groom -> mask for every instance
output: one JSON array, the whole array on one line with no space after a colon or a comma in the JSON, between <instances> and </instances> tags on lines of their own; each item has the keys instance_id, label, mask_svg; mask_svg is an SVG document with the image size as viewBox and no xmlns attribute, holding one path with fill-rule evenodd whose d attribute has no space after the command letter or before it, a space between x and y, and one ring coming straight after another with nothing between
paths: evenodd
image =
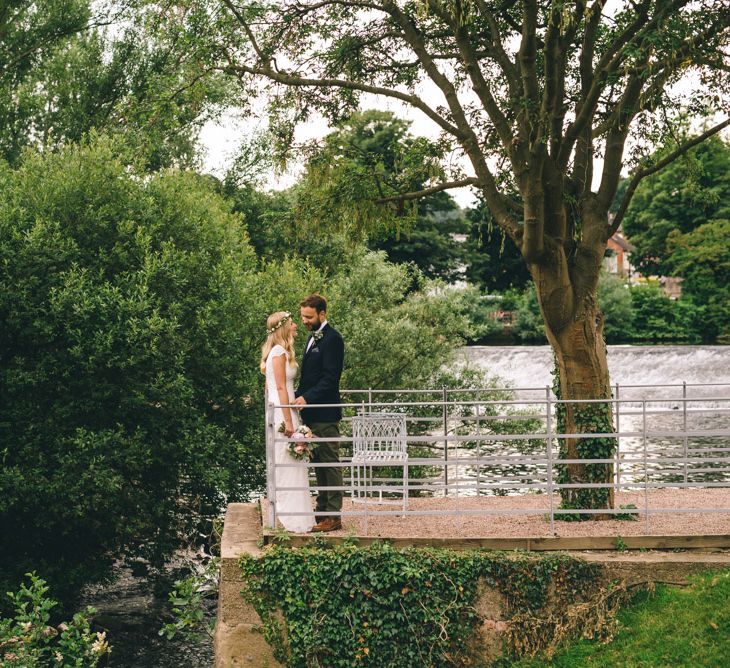
<instances>
[{"instance_id":1,"label":"groom","mask_svg":"<svg viewBox=\"0 0 730 668\"><path fill-rule=\"evenodd\" d=\"M311 333L306 345L301 367L301 377L294 404L301 407L302 420L312 431L314 435L327 438L340 436L339 427L342 412L339 407L314 408L318 404L340 404L339 385L344 363L344 343L340 334L327 323L327 302L320 294L312 294L300 303L301 321ZM320 490L316 502L316 512L327 515L317 515L319 522L312 528L313 532L324 532L342 529L341 514L343 494L341 490ZM339 442L324 442L317 445L313 452L312 461L316 463L339 463ZM316 480L319 487L342 487L342 469L338 467L315 467Z\"/></svg>"}]
</instances>

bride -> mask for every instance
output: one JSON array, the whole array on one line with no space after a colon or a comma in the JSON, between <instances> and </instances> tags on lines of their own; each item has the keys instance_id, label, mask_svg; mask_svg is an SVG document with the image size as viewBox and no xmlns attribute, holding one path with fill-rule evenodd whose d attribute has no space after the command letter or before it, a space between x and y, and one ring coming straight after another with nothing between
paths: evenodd
<instances>
[{"instance_id":1,"label":"bride","mask_svg":"<svg viewBox=\"0 0 730 668\"><path fill-rule=\"evenodd\" d=\"M260 369L266 378L267 400L275 404L274 413L274 423L276 430L283 421L285 428L284 435L289 436L299 427L299 419L296 411L280 405L293 403L295 399L293 381L296 374L297 366L294 350L294 339L297 333L297 326L289 312L280 311L269 315L267 322L267 339L262 348ZM297 533L304 533L309 531L315 523L309 486L308 468L303 465L296 467L275 467L276 501L276 511L282 524L286 530ZM303 463L290 455L287 443L275 443L275 460L277 464ZM277 491L284 487L302 488L294 491ZM304 515L280 515L287 512L308 513Z\"/></svg>"}]
</instances>

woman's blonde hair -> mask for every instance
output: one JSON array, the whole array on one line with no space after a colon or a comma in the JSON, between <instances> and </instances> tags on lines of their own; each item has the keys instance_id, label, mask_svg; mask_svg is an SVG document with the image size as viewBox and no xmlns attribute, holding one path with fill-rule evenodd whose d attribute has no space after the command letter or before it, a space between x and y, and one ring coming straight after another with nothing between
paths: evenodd
<instances>
[{"instance_id":1,"label":"woman's blonde hair","mask_svg":"<svg viewBox=\"0 0 730 668\"><path fill-rule=\"evenodd\" d=\"M266 374L266 361L272 349L276 345L280 345L285 349L287 357L288 364L292 366L297 366L296 358L294 348L294 338L292 334L292 317L291 313L284 311L278 311L270 315L267 320L267 331L268 335L266 340L262 347L260 369L262 374Z\"/></svg>"}]
</instances>

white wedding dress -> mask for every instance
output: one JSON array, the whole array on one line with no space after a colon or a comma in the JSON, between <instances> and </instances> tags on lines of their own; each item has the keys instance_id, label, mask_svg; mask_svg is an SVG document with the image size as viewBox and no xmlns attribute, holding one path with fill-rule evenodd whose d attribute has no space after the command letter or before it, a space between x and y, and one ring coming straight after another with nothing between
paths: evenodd
<instances>
[{"instance_id":1,"label":"white wedding dress","mask_svg":"<svg viewBox=\"0 0 730 668\"><path fill-rule=\"evenodd\" d=\"M303 466L298 467L277 467L275 471L277 516L285 529L295 533L306 533L315 525L315 519L312 510L312 501L309 485L308 467ZM282 408L276 407L280 402L273 367L273 358L287 354L281 345L274 345L266 360L266 387L269 401L274 404L274 425L276 430L284 420ZM295 463L304 464L307 460L298 460L290 455L287 443L275 443L275 463ZM286 362L286 388L291 404L295 399L293 383L297 369ZM300 424L298 413L292 409L292 421L295 430ZM283 487L298 487L303 489L292 491L278 491ZM286 512L307 512L307 515L280 515ZM278 437L283 435L276 431Z\"/></svg>"}]
</instances>

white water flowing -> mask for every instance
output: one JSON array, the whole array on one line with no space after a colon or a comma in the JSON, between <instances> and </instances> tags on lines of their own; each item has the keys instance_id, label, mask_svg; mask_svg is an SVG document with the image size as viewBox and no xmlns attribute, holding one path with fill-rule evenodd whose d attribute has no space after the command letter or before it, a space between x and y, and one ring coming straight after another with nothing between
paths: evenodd
<instances>
[{"instance_id":1,"label":"white water flowing","mask_svg":"<svg viewBox=\"0 0 730 668\"><path fill-rule=\"evenodd\" d=\"M709 396L720 392L726 395L730 390L730 346L655 346L612 345L607 347L609 371L612 384L653 386L681 384L723 383L728 385L708 392ZM511 386L517 388L540 388L551 384L551 371L553 367L553 353L549 345L537 346L471 346L462 348L460 352L469 363L485 370L490 374L505 380ZM660 396L669 396L678 394L675 390L670 392L662 392ZM632 390L632 396L637 396L637 390Z\"/></svg>"}]
</instances>

